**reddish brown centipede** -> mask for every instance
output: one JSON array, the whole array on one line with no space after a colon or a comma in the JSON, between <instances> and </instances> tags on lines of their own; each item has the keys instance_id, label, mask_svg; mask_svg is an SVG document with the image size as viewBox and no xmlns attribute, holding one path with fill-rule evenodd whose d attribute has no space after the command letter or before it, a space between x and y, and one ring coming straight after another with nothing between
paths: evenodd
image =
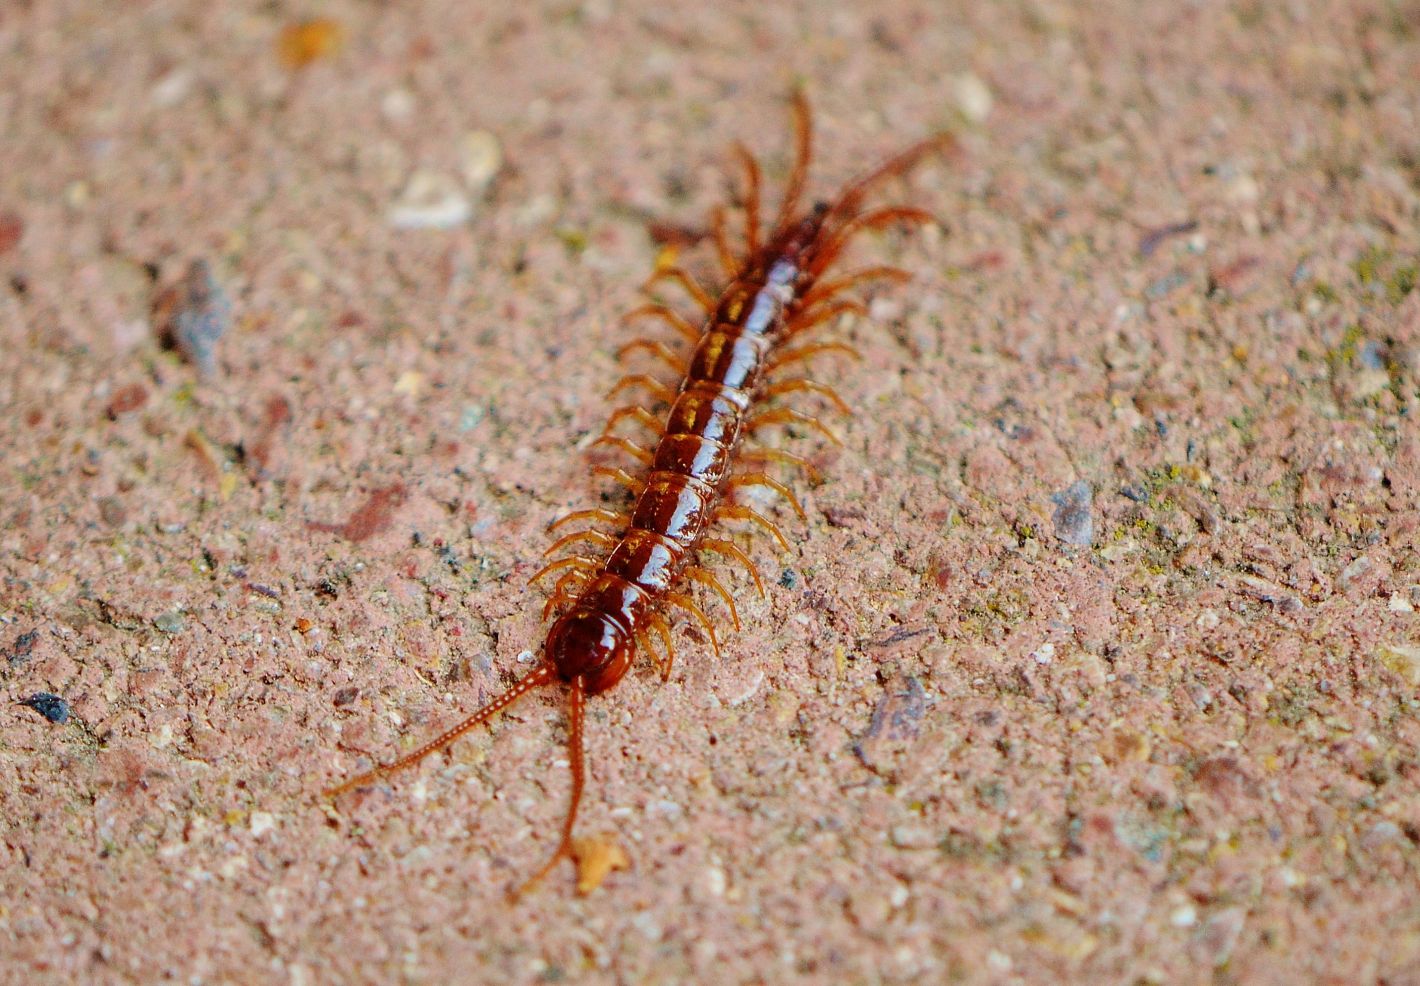
<instances>
[{"instance_id":1,"label":"reddish brown centipede","mask_svg":"<svg viewBox=\"0 0 1420 986\"><path fill-rule=\"evenodd\" d=\"M797 393L815 393L846 413L849 407L833 389L805 377L768 381L772 371L834 351L856 356L856 350L839 342L787 345L843 312L865 312L863 302L840 294L870 280L906 280L909 274L900 268L874 266L826 280L823 275L856 233L895 224L933 222L931 214L908 205L863 209L866 194L884 180L904 173L927 154L954 146L946 134L921 141L850 183L835 201L800 210L811 154L811 122L807 101L797 93L792 102L796 139L795 160L777 216L764 238L760 238L761 174L754 156L740 143L734 149L744 169L745 252L740 260L731 249L723 208L712 213L713 239L728 282L716 298L680 267L659 268L647 285L667 279L678 283L706 312L701 329L664 304L646 304L626 316L658 318L687 336L693 348L686 359L655 339L635 339L621 350L643 349L675 367L681 378L676 390L645 374L625 375L611 393L638 386L669 408L664 421L639 403L615 410L598 442L621 447L649 468L645 480L611 467L596 470L631 488L636 501L626 514L600 508L571 512L550 527L589 520L617 526L617 535L592 527L560 537L548 553L585 541L610 550L604 561L579 553L550 562L530 580L561 572L543 614L562 609L547 634L542 661L527 675L483 708L408 755L355 777L326 792L335 796L417 763L499 713L536 688L561 680L570 691L571 798L558 847L524 889L573 854L572 834L584 784L582 737L585 698L610 689L626 674L639 647L667 679L674 659L670 630L662 611L668 605L684 609L700 623L717 655L720 647L712 621L684 590L687 579L707 586L726 604L735 628L740 624L733 597L715 575L691 560L701 552L723 555L746 566L762 597L764 584L753 562L733 541L709 536L715 519L745 520L760 526L787 548L778 526L757 511L727 498L737 487L758 486L774 490L803 518L804 512L788 487L762 470L773 461L812 471L806 460L779 449L742 449L742 439L762 427L796 423L834 437L817 418L782 406L754 412L761 400ZM635 419L660 435L653 450L611 432L625 418ZM665 653L658 653L651 642L653 631Z\"/></svg>"}]
</instances>

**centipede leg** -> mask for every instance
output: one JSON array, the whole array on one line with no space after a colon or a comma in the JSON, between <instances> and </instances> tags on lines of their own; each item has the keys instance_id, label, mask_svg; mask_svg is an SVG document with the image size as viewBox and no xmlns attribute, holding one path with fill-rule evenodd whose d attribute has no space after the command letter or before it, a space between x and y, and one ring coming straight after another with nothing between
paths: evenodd
<instances>
[{"instance_id":1,"label":"centipede leg","mask_svg":"<svg viewBox=\"0 0 1420 986\"><path fill-rule=\"evenodd\" d=\"M912 275L902 268L891 266L874 266L851 272L840 277L820 282L813 287L803 298L802 305L808 307L825 300L851 287L875 280L889 280L900 283L911 280Z\"/></svg>"},{"instance_id":2,"label":"centipede leg","mask_svg":"<svg viewBox=\"0 0 1420 986\"><path fill-rule=\"evenodd\" d=\"M644 489L644 483L619 467L593 466L591 471L595 475L604 476L611 479L630 490L634 495L639 496Z\"/></svg>"},{"instance_id":3,"label":"centipede leg","mask_svg":"<svg viewBox=\"0 0 1420 986\"><path fill-rule=\"evenodd\" d=\"M664 619L657 614L653 614L651 624L661 639L665 650L665 659L661 670L663 682L669 679L674 663L676 654L669 627Z\"/></svg>"},{"instance_id":4,"label":"centipede leg","mask_svg":"<svg viewBox=\"0 0 1420 986\"><path fill-rule=\"evenodd\" d=\"M581 676L572 679L570 683L568 756L572 781L569 807L565 817L559 842L550 859L531 877L508 896L514 902L545 877L560 860L574 858L572 836L585 781L583 726L585 703L585 684Z\"/></svg>"},{"instance_id":5,"label":"centipede leg","mask_svg":"<svg viewBox=\"0 0 1420 986\"><path fill-rule=\"evenodd\" d=\"M570 601L570 594L567 587L571 586L573 590L586 584L591 578L590 574L579 570L574 570L563 575L555 585L549 598L545 603L542 615L544 622L558 606Z\"/></svg>"},{"instance_id":6,"label":"centipede leg","mask_svg":"<svg viewBox=\"0 0 1420 986\"><path fill-rule=\"evenodd\" d=\"M695 565L691 565L684 570L687 577L708 587L713 591L717 593L727 606L731 615L734 628L738 631L741 627L735 603L732 596L719 580L708 569Z\"/></svg>"},{"instance_id":7,"label":"centipede leg","mask_svg":"<svg viewBox=\"0 0 1420 986\"><path fill-rule=\"evenodd\" d=\"M628 514L615 511L605 508L591 508L571 512L557 519L547 527L547 531L551 532L567 524L581 521L594 520L620 525L627 523L631 519Z\"/></svg>"},{"instance_id":8,"label":"centipede leg","mask_svg":"<svg viewBox=\"0 0 1420 986\"><path fill-rule=\"evenodd\" d=\"M648 410L640 405L633 405L619 408L610 415L603 431L608 432L622 419L631 417L658 434L661 430L662 424L661 420Z\"/></svg>"},{"instance_id":9,"label":"centipede leg","mask_svg":"<svg viewBox=\"0 0 1420 986\"><path fill-rule=\"evenodd\" d=\"M593 529L571 532L557 540L544 552L544 558L559 551L568 545L581 542L589 542L605 548L614 547L618 539L606 532Z\"/></svg>"},{"instance_id":10,"label":"centipede leg","mask_svg":"<svg viewBox=\"0 0 1420 986\"><path fill-rule=\"evenodd\" d=\"M825 398L845 415L853 416L853 410L833 388L818 382L805 378L795 378L774 383L764 390L765 397L774 397L789 393L802 392L814 393Z\"/></svg>"},{"instance_id":11,"label":"centipede leg","mask_svg":"<svg viewBox=\"0 0 1420 986\"><path fill-rule=\"evenodd\" d=\"M733 542L724 539L712 538L704 538L700 543L699 548L730 558L740 563L749 573L761 598L767 597L763 582L758 568L745 552Z\"/></svg>"},{"instance_id":12,"label":"centipede leg","mask_svg":"<svg viewBox=\"0 0 1420 986\"><path fill-rule=\"evenodd\" d=\"M556 560L545 566L528 580L528 584L532 584L551 573L568 569L580 569L592 573L596 571L599 565L598 560L585 556L569 556L569 557Z\"/></svg>"},{"instance_id":13,"label":"centipede leg","mask_svg":"<svg viewBox=\"0 0 1420 986\"><path fill-rule=\"evenodd\" d=\"M904 173L916 165L922 158L934 153L953 155L959 150L959 145L951 134L943 132L927 138L911 146L850 183L839 196L826 221L854 216L869 190L890 178Z\"/></svg>"},{"instance_id":14,"label":"centipede leg","mask_svg":"<svg viewBox=\"0 0 1420 986\"><path fill-rule=\"evenodd\" d=\"M751 433L765 427L781 424L800 424L818 432L838 447L843 445L842 440L819 419L788 408L774 408L751 417L746 423L745 428L746 433Z\"/></svg>"},{"instance_id":15,"label":"centipede leg","mask_svg":"<svg viewBox=\"0 0 1420 986\"><path fill-rule=\"evenodd\" d=\"M779 356L768 363L765 370L766 376L787 365L808 360L825 353L836 353L861 362L863 358L862 353L851 345L840 342L823 342L803 346L783 351Z\"/></svg>"},{"instance_id":16,"label":"centipede leg","mask_svg":"<svg viewBox=\"0 0 1420 986\"><path fill-rule=\"evenodd\" d=\"M638 632L638 642L654 663L662 678L663 682L669 679L675 657L675 653L669 628L664 619L657 614L651 614L650 623L661 639L665 652L664 658L657 654L650 644L648 635L643 631Z\"/></svg>"},{"instance_id":17,"label":"centipede leg","mask_svg":"<svg viewBox=\"0 0 1420 986\"><path fill-rule=\"evenodd\" d=\"M669 592L665 597L668 602L689 612L698 620L708 635L712 646L712 650L718 659L720 655L718 640L712 624L704 612L693 599L683 593Z\"/></svg>"},{"instance_id":18,"label":"centipede leg","mask_svg":"<svg viewBox=\"0 0 1420 986\"><path fill-rule=\"evenodd\" d=\"M865 304L857 299L849 298L826 302L819 308L799 310L790 318L785 334L785 340L794 338L823 323L831 320L845 313L867 316L868 310Z\"/></svg>"},{"instance_id":19,"label":"centipede leg","mask_svg":"<svg viewBox=\"0 0 1420 986\"><path fill-rule=\"evenodd\" d=\"M896 224L942 225L936 216L927 210L906 206L889 206L870 211L854 217L843 224L835 234L815 257L809 269L816 276L829 267L856 233Z\"/></svg>"},{"instance_id":20,"label":"centipede leg","mask_svg":"<svg viewBox=\"0 0 1420 986\"><path fill-rule=\"evenodd\" d=\"M615 354L619 360L634 351L640 349L646 350L662 360L676 372L683 375L687 366L684 360L661 341L642 338L633 340L620 347Z\"/></svg>"},{"instance_id":21,"label":"centipede leg","mask_svg":"<svg viewBox=\"0 0 1420 986\"><path fill-rule=\"evenodd\" d=\"M774 537L783 550L789 550L790 545L778 527L764 516L751 508L740 504L722 503L716 509L715 514L716 518L724 518L738 520L746 520L754 523Z\"/></svg>"},{"instance_id":22,"label":"centipede leg","mask_svg":"<svg viewBox=\"0 0 1420 986\"><path fill-rule=\"evenodd\" d=\"M781 463L801 469L810 482L816 482L821 479L821 472L805 458L776 448L761 447L743 450L740 454L740 462L747 464L765 464L770 462Z\"/></svg>"},{"instance_id":23,"label":"centipede leg","mask_svg":"<svg viewBox=\"0 0 1420 986\"><path fill-rule=\"evenodd\" d=\"M716 302L690 273L678 266L659 267L642 285L642 292L648 292L660 280L671 280L681 285L702 309L707 312L712 311ZM659 306L643 306L657 309L654 314L661 315L660 309L665 309L670 315L683 323L685 320L672 310Z\"/></svg>"},{"instance_id":24,"label":"centipede leg","mask_svg":"<svg viewBox=\"0 0 1420 986\"><path fill-rule=\"evenodd\" d=\"M741 142L734 144L736 154L740 159L746 173L745 206L745 234L747 255L754 255L759 250L759 219L761 188L761 174L759 166L752 152ZM707 311L714 305L707 305Z\"/></svg>"},{"instance_id":25,"label":"centipede leg","mask_svg":"<svg viewBox=\"0 0 1420 986\"><path fill-rule=\"evenodd\" d=\"M596 445L610 445L621 449L645 464L650 465L654 460L654 454L649 450L624 437L604 433L591 444Z\"/></svg>"},{"instance_id":26,"label":"centipede leg","mask_svg":"<svg viewBox=\"0 0 1420 986\"><path fill-rule=\"evenodd\" d=\"M622 391L634 386L639 386L644 388L656 399L668 404L673 403L675 399L675 392L667 385L646 374L630 374L622 377L607 394L608 399L614 397Z\"/></svg>"},{"instance_id":27,"label":"centipede leg","mask_svg":"<svg viewBox=\"0 0 1420 986\"><path fill-rule=\"evenodd\" d=\"M679 313L665 305L657 303L650 303L638 307L626 313L621 320L623 324L644 317L653 317L668 324L692 341L698 340L700 334L698 329Z\"/></svg>"},{"instance_id":28,"label":"centipede leg","mask_svg":"<svg viewBox=\"0 0 1420 986\"><path fill-rule=\"evenodd\" d=\"M752 486L761 486L770 489L784 497L802 521L807 521L807 517L798 499L792 491L784 484L763 473L748 473L733 477L729 483L729 488L733 489Z\"/></svg>"}]
</instances>

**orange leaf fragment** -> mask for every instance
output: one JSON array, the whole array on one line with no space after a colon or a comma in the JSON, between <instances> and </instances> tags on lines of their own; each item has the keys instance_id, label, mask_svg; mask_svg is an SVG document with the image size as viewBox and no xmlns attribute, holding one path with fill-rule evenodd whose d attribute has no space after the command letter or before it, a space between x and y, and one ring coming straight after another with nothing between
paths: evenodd
<instances>
[{"instance_id":1,"label":"orange leaf fragment","mask_svg":"<svg viewBox=\"0 0 1420 986\"><path fill-rule=\"evenodd\" d=\"M318 60L332 56L339 48L344 38L344 28L336 21L325 18L317 18L288 25L283 29L277 43L277 52L283 63L291 69L302 69Z\"/></svg>"},{"instance_id":2,"label":"orange leaf fragment","mask_svg":"<svg viewBox=\"0 0 1420 986\"><path fill-rule=\"evenodd\" d=\"M573 839L572 849L578 869L577 890L583 896L598 888L612 871L629 868L630 861L619 844L600 837Z\"/></svg>"}]
</instances>

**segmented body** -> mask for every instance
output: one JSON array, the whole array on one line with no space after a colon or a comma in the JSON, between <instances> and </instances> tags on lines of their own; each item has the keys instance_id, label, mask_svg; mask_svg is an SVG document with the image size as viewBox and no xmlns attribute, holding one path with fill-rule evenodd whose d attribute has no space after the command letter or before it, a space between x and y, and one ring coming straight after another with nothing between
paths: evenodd
<instances>
[{"instance_id":1,"label":"segmented body","mask_svg":"<svg viewBox=\"0 0 1420 986\"><path fill-rule=\"evenodd\" d=\"M587 661L600 651L590 638L637 641L643 651L655 655L648 633L656 630L665 653L655 659L668 676L672 652L662 615L669 601L691 611L714 639L714 629L697 605L677 591L692 555L704 544L737 478L732 471L769 358L789 331L790 317L815 280L803 262L806 248L817 241L819 218L816 214L763 249L721 295L689 357L654 451L647 455L650 469L635 502L626 530L564 615L548 631L548 654L565 680L589 673L586 690L590 695L614 685L626 668L620 661ZM778 530L747 507L735 511ZM761 484L779 486L763 474L750 474Z\"/></svg>"},{"instance_id":2,"label":"segmented body","mask_svg":"<svg viewBox=\"0 0 1420 986\"><path fill-rule=\"evenodd\" d=\"M757 523L787 547L779 528L752 508L733 502L735 488L765 486L785 496L802 518L803 512L789 488L763 471L742 466L779 462L810 469L804 460L778 449L744 450L745 439L759 428L797 422L830 434L817 418L786 407L755 408L786 394L812 393L848 410L834 390L804 377L772 381L773 371L831 351L855 352L840 343L785 346L841 312L866 310L859 300L839 296L850 287L873 279L906 279L904 270L875 266L827 281L822 276L855 233L892 224L930 221L930 214L912 207L861 208L866 192L886 178L905 172L926 154L952 146L945 134L920 142L849 185L834 202L798 210L811 154L808 104L797 94L793 103L797 141L795 164L775 221L762 243L759 226L760 173L754 158L741 146L736 148L746 168L744 253L737 258L726 237L722 211L715 214L714 239L728 282L713 298L685 270L663 267L651 280L679 281L705 311L699 327L662 304L652 303L631 313L663 319L691 339L692 351L684 360L655 339L637 339L622 350L645 349L675 366L681 378L673 388L643 373L626 376L612 392L638 386L669 408L661 418L638 403L616 410L599 441L624 448L648 467L643 481L620 469L600 469L634 490L636 502L626 514L600 508L572 513L552 526L583 520L615 526L616 534L595 527L561 537L549 553L583 541L609 549L604 559L578 554L551 562L532 578L561 573L544 613L561 610L548 632L542 659L533 671L485 707L399 761L363 773L327 792L333 796L419 762L542 685L563 681L569 688L571 800L556 853L525 887L573 852L572 834L584 782L582 731L585 697L608 690L627 673L639 648L668 676L674 656L666 611L677 606L698 619L718 652L714 625L685 589L689 580L712 588L739 623L732 595L697 559L703 552L728 556L746 566L762 595L764 585L751 559L732 541L715 535L716 522L725 518ZM613 426L628 417L657 432L653 450L613 433Z\"/></svg>"}]
</instances>

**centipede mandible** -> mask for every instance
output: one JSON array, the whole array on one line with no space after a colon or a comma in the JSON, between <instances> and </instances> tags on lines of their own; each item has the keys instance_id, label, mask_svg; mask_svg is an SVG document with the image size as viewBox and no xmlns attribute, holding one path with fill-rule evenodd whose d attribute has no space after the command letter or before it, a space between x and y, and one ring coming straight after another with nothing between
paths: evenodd
<instances>
[{"instance_id":1,"label":"centipede mandible","mask_svg":"<svg viewBox=\"0 0 1420 986\"><path fill-rule=\"evenodd\" d=\"M551 524L549 531L586 524L557 538L547 553L556 556L529 581L556 577L542 617L552 619L534 669L487 704L406 756L363 772L324 792L331 799L406 769L450 745L538 688L560 687L568 696L571 797L554 852L513 895L524 892L574 853L574 829L585 783L583 732L586 700L614 688L641 654L668 680L675 660L670 613L683 612L700 626L717 657L722 643L715 623L689 590L697 583L723 604L735 630L741 625L734 595L707 564L714 556L741 565L762 597L764 581L749 554L723 530L727 521L751 523L786 549L789 541L774 521L735 496L748 486L769 489L806 521L796 494L771 472L782 467L811 475L817 471L805 457L754 440L757 432L788 426L838 441L819 417L785 403L803 394L848 415L851 407L833 388L807 375L806 367L822 357L862 357L845 342L819 339L817 331L848 313L867 315L866 305L851 289L873 282L906 282L911 274L898 266L871 266L828 277L856 235L889 226L937 224L929 211L910 205L866 206L871 193L928 157L956 151L953 136L942 132L920 140L851 181L834 198L803 205L814 144L810 108L801 90L790 97L795 142L792 168L772 221L763 225L762 168L742 142L733 146L743 177L737 210L743 222L743 246L736 251L726 205L712 211L709 233L724 282L713 292L682 266L661 264L642 288L649 295L660 282L672 282L701 310L697 319L654 300L628 313L622 321L656 320L684 338L680 349L654 337L635 338L620 348L620 357L640 349L679 376L671 383L649 373L628 373L610 393L641 395L613 411L597 443L618 447L638 465L636 471L602 465L593 470L630 489L633 502L623 511L603 507L574 511ZM622 433L631 422L652 436L644 445Z\"/></svg>"}]
</instances>

